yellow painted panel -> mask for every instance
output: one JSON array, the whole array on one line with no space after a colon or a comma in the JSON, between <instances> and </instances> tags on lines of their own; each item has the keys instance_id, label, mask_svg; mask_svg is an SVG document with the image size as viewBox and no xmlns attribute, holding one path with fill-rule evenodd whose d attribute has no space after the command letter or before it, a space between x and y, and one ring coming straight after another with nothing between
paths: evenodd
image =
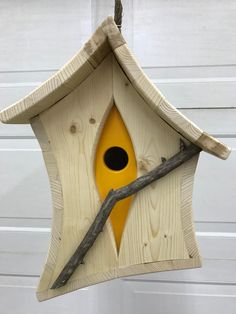
<instances>
[{"instance_id":1,"label":"yellow painted panel","mask_svg":"<svg viewBox=\"0 0 236 314\"><path fill-rule=\"evenodd\" d=\"M137 178L137 168L135 155L132 143L128 131L116 106L113 106L108 116L103 129L97 146L95 162L95 171L97 187L101 198L103 201L107 194L112 188L115 189L125 185ZM110 217L117 247L119 250L123 230L130 205L132 201L132 196L118 202L113 209Z\"/></svg>"}]
</instances>

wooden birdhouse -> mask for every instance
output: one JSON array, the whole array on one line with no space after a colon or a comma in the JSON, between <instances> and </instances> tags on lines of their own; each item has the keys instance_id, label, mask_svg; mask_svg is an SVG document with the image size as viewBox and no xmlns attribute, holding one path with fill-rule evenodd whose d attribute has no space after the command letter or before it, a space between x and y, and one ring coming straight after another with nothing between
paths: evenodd
<instances>
[{"instance_id":1,"label":"wooden birdhouse","mask_svg":"<svg viewBox=\"0 0 236 314\"><path fill-rule=\"evenodd\" d=\"M45 266L40 279L37 294L38 300L45 300L87 286L122 276L169 270L201 267L201 261L195 237L192 219L192 201L193 179L201 149L222 159L229 157L230 149L203 131L172 106L146 76L125 42L112 17L108 17L73 59L66 64L61 70L24 98L1 112L0 118L3 123L30 123L40 144L47 169L50 182L53 202L53 214L51 240Z\"/></svg>"}]
</instances>

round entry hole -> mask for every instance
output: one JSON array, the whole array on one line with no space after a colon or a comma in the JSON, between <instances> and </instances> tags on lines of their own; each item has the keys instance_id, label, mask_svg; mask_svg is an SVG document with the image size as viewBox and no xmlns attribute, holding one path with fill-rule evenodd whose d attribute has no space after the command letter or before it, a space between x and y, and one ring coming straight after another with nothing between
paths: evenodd
<instances>
[{"instance_id":1,"label":"round entry hole","mask_svg":"<svg viewBox=\"0 0 236 314\"><path fill-rule=\"evenodd\" d=\"M123 148L115 146L110 148L105 152L104 157L104 161L107 167L113 170L121 170L125 168L128 163L128 155L126 151Z\"/></svg>"}]
</instances>

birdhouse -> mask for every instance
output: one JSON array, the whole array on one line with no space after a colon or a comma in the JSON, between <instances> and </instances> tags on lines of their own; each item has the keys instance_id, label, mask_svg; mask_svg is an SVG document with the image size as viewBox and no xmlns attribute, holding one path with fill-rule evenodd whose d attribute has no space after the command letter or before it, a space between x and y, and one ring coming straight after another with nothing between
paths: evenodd
<instances>
[{"instance_id":1,"label":"birdhouse","mask_svg":"<svg viewBox=\"0 0 236 314\"><path fill-rule=\"evenodd\" d=\"M146 76L125 42L112 17L108 17L98 28L91 38L73 58L59 71L31 93L0 113L1 122L23 124L30 123L41 147L50 182L53 204L51 240L45 265L40 280L37 293L38 299L42 301L77 289L118 277L153 272L201 267L201 261L194 231L191 206L194 175L201 149L220 158L226 159L230 152L229 148L203 131L172 106Z\"/></svg>"}]
</instances>

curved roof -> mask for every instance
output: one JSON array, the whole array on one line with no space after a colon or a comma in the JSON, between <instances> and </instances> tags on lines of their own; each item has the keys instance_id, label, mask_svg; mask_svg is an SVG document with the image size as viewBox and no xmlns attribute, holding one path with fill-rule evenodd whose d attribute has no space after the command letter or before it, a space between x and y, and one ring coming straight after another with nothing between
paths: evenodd
<instances>
[{"instance_id":1,"label":"curved roof","mask_svg":"<svg viewBox=\"0 0 236 314\"><path fill-rule=\"evenodd\" d=\"M22 99L10 106L0 112L0 120L5 123L30 123L30 119L53 105L68 94L91 74L94 70L111 51L114 54L121 67L137 91L152 108L156 114L157 114L185 138L199 146L205 151L223 159L226 159L230 153L230 149L225 145L202 130L198 127L168 102L160 92L148 78L142 70L135 58L129 49L124 39L118 29L112 17L108 17L98 28L90 39L82 48L64 67L33 91Z\"/></svg>"}]
</instances>

